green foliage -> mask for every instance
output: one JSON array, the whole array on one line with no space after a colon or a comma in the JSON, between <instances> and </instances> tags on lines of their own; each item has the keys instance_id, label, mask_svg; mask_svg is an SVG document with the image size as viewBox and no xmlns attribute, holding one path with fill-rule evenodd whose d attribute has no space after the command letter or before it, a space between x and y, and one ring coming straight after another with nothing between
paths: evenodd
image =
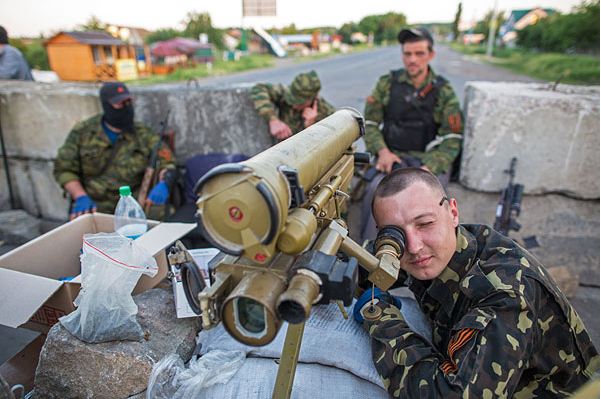
<instances>
[{"instance_id":1,"label":"green foliage","mask_svg":"<svg viewBox=\"0 0 601 399\"><path fill-rule=\"evenodd\" d=\"M33 40L30 44L26 44L23 40L16 38L10 38L8 43L12 46L20 50L26 60L31 68L35 68L43 70L50 70L47 53L43 44L44 39L42 38Z\"/></svg>"},{"instance_id":2,"label":"green foliage","mask_svg":"<svg viewBox=\"0 0 601 399\"><path fill-rule=\"evenodd\" d=\"M383 15L372 15L364 17L358 24L359 30L366 35L373 32L374 34L374 40L376 44L380 44L384 42L394 42L401 28L407 24L405 15L390 12Z\"/></svg>"},{"instance_id":3,"label":"green foliage","mask_svg":"<svg viewBox=\"0 0 601 399\"><path fill-rule=\"evenodd\" d=\"M200 33L206 33L208 37L209 43L213 44L214 47L218 49L224 49L225 45L223 36L223 32L219 29L213 27L210 15L206 13L189 12L186 17L188 19L183 21L186 26L183 32L185 36L197 39L198 40Z\"/></svg>"},{"instance_id":4,"label":"green foliage","mask_svg":"<svg viewBox=\"0 0 601 399\"><path fill-rule=\"evenodd\" d=\"M494 49L492 58L485 57L486 46L480 45L470 45L466 46L455 42L450 47L460 52L477 56L482 60L507 69L542 80L553 82L560 78L560 83L586 85L599 85L600 61L598 56L552 53L538 53L520 49Z\"/></svg>"},{"instance_id":5,"label":"green foliage","mask_svg":"<svg viewBox=\"0 0 601 399\"><path fill-rule=\"evenodd\" d=\"M107 23L104 23L98 19L95 15L91 15L85 24L80 25L77 27L81 30L86 31L105 31L108 25Z\"/></svg>"},{"instance_id":6,"label":"green foliage","mask_svg":"<svg viewBox=\"0 0 601 399\"><path fill-rule=\"evenodd\" d=\"M490 29L490 24L493 16L494 10L490 10L486 15L484 19L480 21L478 21L476 27L473 29L474 33L481 33L485 35L484 43L488 40ZM495 28L494 37L497 37L500 28L503 24L505 22L504 13L503 11L498 11L495 21Z\"/></svg>"},{"instance_id":7,"label":"green foliage","mask_svg":"<svg viewBox=\"0 0 601 399\"><path fill-rule=\"evenodd\" d=\"M459 36L459 23L461 19L462 9L462 5L461 1L458 5L458 8L452 25L453 41L457 41L457 40Z\"/></svg>"},{"instance_id":8,"label":"green foliage","mask_svg":"<svg viewBox=\"0 0 601 399\"><path fill-rule=\"evenodd\" d=\"M574 9L572 13L564 15L557 13L540 20L535 24L518 31L517 43L520 47L542 51L565 52L578 52L599 53L600 29L600 1L596 0L589 3L584 2Z\"/></svg>"},{"instance_id":9,"label":"green foliage","mask_svg":"<svg viewBox=\"0 0 601 399\"><path fill-rule=\"evenodd\" d=\"M179 36L182 36L182 32L176 30L171 28L164 29L160 29L149 34L143 39L146 44L151 44L155 42L164 41L172 39Z\"/></svg>"},{"instance_id":10,"label":"green foliage","mask_svg":"<svg viewBox=\"0 0 601 399\"><path fill-rule=\"evenodd\" d=\"M359 27L357 23L351 22L350 23L346 23L342 25L338 32L342 37L342 41L345 43L350 44L352 43L351 37L352 33L357 32L359 31Z\"/></svg>"},{"instance_id":11,"label":"green foliage","mask_svg":"<svg viewBox=\"0 0 601 399\"><path fill-rule=\"evenodd\" d=\"M50 70L47 52L43 44L43 40L37 40L34 41L34 42L27 46L24 56L29 64L31 68L34 68L42 70Z\"/></svg>"},{"instance_id":12,"label":"green foliage","mask_svg":"<svg viewBox=\"0 0 601 399\"><path fill-rule=\"evenodd\" d=\"M280 33L284 35L296 34L300 33L299 32L294 23L293 23L288 26L281 29Z\"/></svg>"}]
</instances>

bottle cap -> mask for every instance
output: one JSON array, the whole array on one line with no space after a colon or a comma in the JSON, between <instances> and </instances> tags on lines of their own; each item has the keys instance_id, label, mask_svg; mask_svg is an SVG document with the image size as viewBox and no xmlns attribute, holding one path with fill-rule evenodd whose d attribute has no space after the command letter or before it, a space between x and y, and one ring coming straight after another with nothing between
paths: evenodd
<instances>
[{"instance_id":1,"label":"bottle cap","mask_svg":"<svg viewBox=\"0 0 601 399\"><path fill-rule=\"evenodd\" d=\"M119 192L121 196L127 196L131 195L131 190L129 186L122 186L119 188Z\"/></svg>"}]
</instances>

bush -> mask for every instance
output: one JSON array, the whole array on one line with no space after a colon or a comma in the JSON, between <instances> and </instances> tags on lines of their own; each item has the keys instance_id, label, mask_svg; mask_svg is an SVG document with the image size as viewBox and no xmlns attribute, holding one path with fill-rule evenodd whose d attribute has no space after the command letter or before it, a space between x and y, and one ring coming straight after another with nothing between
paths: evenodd
<instances>
[{"instance_id":1,"label":"bush","mask_svg":"<svg viewBox=\"0 0 601 399\"><path fill-rule=\"evenodd\" d=\"M583 3L575 9L573 13L564 15L554 14L541 20L535 24L527 27L518 32L517 43L520 47L550 52L584 52L598 54L599 50L599 22L600 2L599 0L589 3Z\"/></svg>"}]
</instances>

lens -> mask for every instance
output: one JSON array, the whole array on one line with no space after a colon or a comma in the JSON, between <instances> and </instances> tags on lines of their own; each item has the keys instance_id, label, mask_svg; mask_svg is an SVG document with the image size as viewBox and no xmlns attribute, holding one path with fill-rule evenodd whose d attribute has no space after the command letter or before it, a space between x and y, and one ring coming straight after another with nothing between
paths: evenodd
<instances>
[{"instance_id":1,"label":"lens","mask_svg":"<svg viewBox=\"0 0 601 399\"><path fill-rule=\"evenodd\" d=\"M247 298L237 298L234 305L238 323L240 327L250 334L258 334L264 332L266 327L265 314L265 310L263 306L254 300Z\"/></svg>"},{"instance_id":2,"label":"lens","mask_svg":"<svg viewBox=\"0 0 601 399\"><path fill-rule=\"evenodd\" d=\"M396 250L398 254L398 258L401 259L405 251L405 244L406 240L404 231L396 226L388 225L380 229L374 243L374 248L377 253L379 248L385 245L392 245Z\"/></svg>"},{"instance_id":3,"label":"lens","mask_svg":"<svg viewBox=\"0 0 601 399\"><path fill-rule=\"evenodd\" d=\"M280 327L282 321L277 315L275 304L277 299L285 289L285 277L266 271L253 271L245 274L224 301L221 311L221 319L224 327L233 338L246 345L259 346L266 345L274 339Z\"/></svg>"},{"instance_id":4,"label":"lens","mask_svg":"<svg viewBox=\"0 0 601 399\"><path fill-rule=\"evenodd\" d=\"M180 269L183 291L190 307L197 315L201 315L200 303L198 295L205 287L205 282L200 272L193 263L183 263Z\"/></svg>"}]
</instances>

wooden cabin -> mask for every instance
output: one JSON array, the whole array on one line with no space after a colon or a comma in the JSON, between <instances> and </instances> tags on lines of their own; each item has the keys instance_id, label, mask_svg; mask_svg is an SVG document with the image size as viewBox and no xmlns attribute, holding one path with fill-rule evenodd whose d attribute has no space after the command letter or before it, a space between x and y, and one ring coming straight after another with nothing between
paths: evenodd
<instances>
[{"instance_id":1,"label":"wooden cabin","mask_svg":"<svg viewBox=\"0 0 601 399\"><path fill-rule=\"evenodd\" d=\"M100 81L125 80L138 77L150 76L152 68L148 46L144 46L142 50L115 37L105 31L88 31L84 32L61 32L49 39L45 43L51 70L57 73L61 80L76 81Z\"/></svg>"}]
</instances>

